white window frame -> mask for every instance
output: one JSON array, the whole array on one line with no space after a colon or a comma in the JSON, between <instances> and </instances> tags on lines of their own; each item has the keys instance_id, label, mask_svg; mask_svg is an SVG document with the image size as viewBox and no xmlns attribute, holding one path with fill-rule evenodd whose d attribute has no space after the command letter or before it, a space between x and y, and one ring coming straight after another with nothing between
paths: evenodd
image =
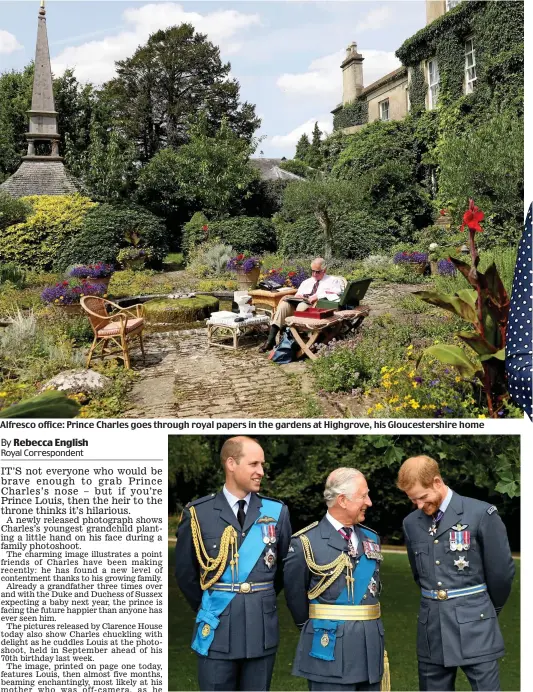
<instances>
[{"instance_id":1,"label":"white window frame","mask_svg":"<svg viewBox=\"0 0 533 692\"><path fill-rule=\"evenodd\" d=\"M428 94L428 105L430 110L434 109L437 106L440 82L440 75L436 58L432 58L427 61L427 72Z\"/></svg>"},{"instance_id":2,"label":"white window frame","mask_svg":"<svg viewBox=\"0 0 533 692\"><path fill-rule=\"evenodd\" d=\"M386 122L390 120L390 103L389 98L387 98L377 103L379 104L378 105L379 109L379 116L380 120ZM383 116L384 107L386 104L386 113L387 117L385 119Z\"/></svg>"},{"instance_id":3,"label":"white window frame","mask_svg":"<svg viewBox=\"0 0 533 692\"><path fill-rule=\"evenodd\" d=\"M446 11L448 11L452 9L459 4L460 1L461 3L461 0L446 0Z\"/></svg>"},{"instance_id":4,"label":"white window frame","mask_svg":"<svg viewBox=\"0 0 533 692\"><path fill-rule=\"evenodd\" d=\"M474 91L477 80L477 75L475 55L475 49L472 36L465 40L465 93L468 94ZM469 59L472 61L469 63Z\"/></svg>"}]
</instances>

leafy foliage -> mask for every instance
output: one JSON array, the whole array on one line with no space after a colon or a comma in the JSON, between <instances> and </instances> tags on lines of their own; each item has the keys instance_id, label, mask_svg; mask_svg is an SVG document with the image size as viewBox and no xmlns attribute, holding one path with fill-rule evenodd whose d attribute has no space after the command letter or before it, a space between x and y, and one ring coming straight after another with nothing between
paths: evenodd
<instances>
[{"instance_id":1,"label":"leafy foliage","mask_svg":"<svg viewBox=\"0 0 533 692\"><path fill-rule=\"evenodd\" d=\"M307 154L310 148L311 143L307 134L303 133L297 143L296 148L295 154L294 158L301 161L305 162Z\"/></svg>"},{"instance_id":2,"label":"leafy foliage","mask_svg":"<svg viewBox=\"0 0 533 692\"><path fill-rule=\"evenodd\" d=\"M194 213L190 220L183 226L181 246L186 257L200 244L208 238L209 224L207 216L202 212L199 211Z\"/></svg>"},{"instance_id":3,"label":"leafy foliage","mask_svg":"<svg viewBox=\"0 0 533 692\"><path fill-rule=\"evenodd\" d=\"M31 206L23 199L18 198L16 199L6 192L0 190L0 231L2 231L9 226L24 222L31 211Z\"/></svg>"},{"instance_id":4,"label":"leafy foliage","mask_svg":"<svg viewBox=\"0 0 533 692\"><path fill-rule=\"evenodd\" d=\"M166 230L163 221L145 209L134 205L115 205L104 203L94 207L83 221L80 231L68 241L57 259L57 266L62 269L78 263L89 264L96 262L114 263L121 248L129 246L128 238L133 232L139 235L141 248L151 248L153 258L157 263L162 261L168 249L166 238Z\"/></svg>"},{"instance_id":5,"label":"leafy foliage","mask_svg":"<svg viewBox=\"0 0 533 692\"><path fill-rule=\"evenodd\" d=\"M364 99L357 99L352 102L342 106L341 110L337 111L334 115L333 122L333 126L334 130L341 130L347 127L365 125L368 121L368 102Z\"/></svg>"},{"instance_id":6,"label":"leafy foliage","mask_svg":"<svg viewBox=\"0 0 533 692\"><path fill-rule=\"evenodd\" d=\"M275 232L272 220L259 217L238 216L232 218L219 221L212 221L209 225L209 233L210 237L218 237L222 241L230 245L239 252L245 252L254 254L270 251L275 248Z\"/></svg>"},{"instance_id":7,"label":"leafy foliage","mask_svg":"<svg viewBox=\"0 0 533 692\"><path fill-rule=\"evenodd\" d=\"M279 167L282 169L299 176L303 178L307 178L312 175L313 171L305 162L299 159L295 158L296 159L281 161Z\"/></svg>"},{"instance_id":8,"label":"leafy foliage","mask_svg":"<svg viewBox=\"0 0 533 692\"><path fill-rule=\"evenodd\" d=\"M6 259L22 266L49 270L58 258L66 243L80 231L87 213L97 205L88 198L75 193L74 195L34 196L23 198L33 209L24 222L15 224L6 228L0 238L0 255ZM68 262L65 266L78 262L78 257ZM97 257L88 259L90 263L104 258Z\"/></svg>"}]
</instances>

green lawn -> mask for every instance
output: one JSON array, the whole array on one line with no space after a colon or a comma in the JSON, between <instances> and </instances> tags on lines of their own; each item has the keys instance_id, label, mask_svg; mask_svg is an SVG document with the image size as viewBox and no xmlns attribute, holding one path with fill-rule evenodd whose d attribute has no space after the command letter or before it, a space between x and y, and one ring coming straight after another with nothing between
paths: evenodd
<instances>
[{"instance_id":1,"label":"green lawn","mask_svg":"<svg viewBox=\"0 0 533 692\"><path fill-rule=\"evenodd\" d=\"M419 597L417 589L412 579L406 555L402 554L386 554L382 569L384 588L381 597L387 649L390 661L392 690L418 690L416 658L416 626ZM173 577L174 545L169 550L169 690L198 690L196 675L196 655L190 648L194 615L177 588ZM500 662L502 691L520 690L520 617L519 574L517 574L511 596L500 617L500 623L508 653ZM308 690L305 679L291 677L292 658L297 645L298 631L293 624L282 593L279 602L280 634L282 644L277 655L272 690ZM457 680L457 690L471 690L466 678L460 670Z\"/></svg>"}]
</instances>

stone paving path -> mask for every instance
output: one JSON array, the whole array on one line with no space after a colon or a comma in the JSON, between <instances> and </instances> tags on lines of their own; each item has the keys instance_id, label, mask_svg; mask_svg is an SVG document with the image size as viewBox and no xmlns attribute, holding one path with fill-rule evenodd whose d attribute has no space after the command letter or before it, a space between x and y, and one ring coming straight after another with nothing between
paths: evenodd
<instances>
[{"instance_id":1,"label":"stone paving path","mask_svg":"<svg viewBox=\"0 0 533 692\"><path fill-rule=\"evenodd\" d=\"M313 397L304 361L286 366L276 366L257 350L257 342L251 340L236 351L207 346L206 329L196 329L171 332L148 334L145 340L147 363L146 368L135 352L132 365L141 374L129 393L124 417L137 418L259 418L302 417L307 397ZM418 285L393 284L370 289L364 302L373 307L368 320L386 312L397 312L393 304L398 297L419 289ZM324 416L335 417L352 414L337 395L329 395L320 401Z\"/></svg>"}]
</instances>

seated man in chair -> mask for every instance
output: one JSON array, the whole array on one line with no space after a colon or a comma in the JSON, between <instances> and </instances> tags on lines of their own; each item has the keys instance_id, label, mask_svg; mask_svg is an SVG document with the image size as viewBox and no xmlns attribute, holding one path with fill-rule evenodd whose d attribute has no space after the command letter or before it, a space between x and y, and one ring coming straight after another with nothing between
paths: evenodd
<instances>
[{"instance_id":1,"label":"seated man in chair","mask_svg":"<svg viewBox=\"0 0 533 692\"><path fill-rule=\"evenodd\" d=\"M281 300L273 317L267 341L259 348L260 352L266 352L274 347L277 335L285 323L286 318L297 312L305 311L308 307L316 304L319 299L327 299L331 301L333 307L344 290L343 279L326 274L326 261L322 258L315 258L311 264L312 277L303 281L299 288L298 293L293 296L288 296Z\"/></svg>"}]
</instances>

